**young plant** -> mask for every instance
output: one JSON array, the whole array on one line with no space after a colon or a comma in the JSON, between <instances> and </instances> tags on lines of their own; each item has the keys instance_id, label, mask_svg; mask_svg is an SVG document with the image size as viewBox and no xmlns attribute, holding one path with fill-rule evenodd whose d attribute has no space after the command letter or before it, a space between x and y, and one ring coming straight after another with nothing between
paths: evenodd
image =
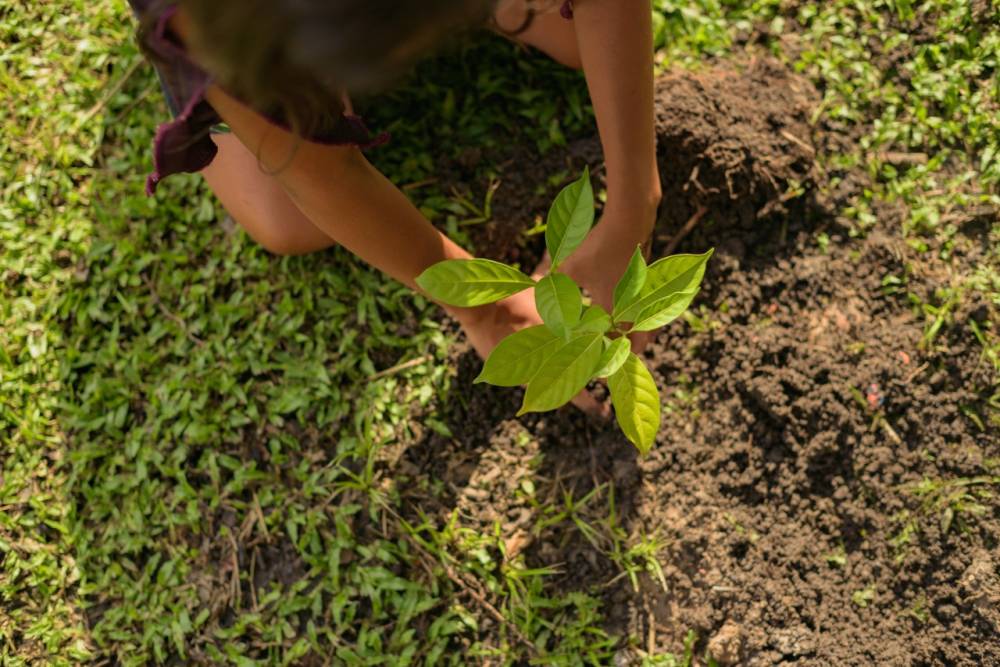
<instances>
[{"instance_id":1,"label":"young plant","mask_svg":"<svg viewBox=\"0 0 1000 667\"><path fill-rule=\"evenodd\" d=\"M537 281L513 267L487 259L449 260L434 264L415 280L435 300L454 306L471 307L493 303L527 289L534 289L535 304L544 324L521 330L505 338L491 353L476 381L506 387L527 386L520 414L555 410L570 401L593 379L606 378L617 420L624 434L644 455L652 446L661 422L661 406L657 386L641 358L631 351L628 334L658 329L680 316L688 308L699 289L712 250L700 255L674 255L647 265L638 246L614 291L612 313L595 304L586 304L578 285L559 268L585 239L595 221L594 200L588 170L580 179L566 187L557 197L548 215L545 238L551 261L549 273Z\"/></svg>"}]
</instances>

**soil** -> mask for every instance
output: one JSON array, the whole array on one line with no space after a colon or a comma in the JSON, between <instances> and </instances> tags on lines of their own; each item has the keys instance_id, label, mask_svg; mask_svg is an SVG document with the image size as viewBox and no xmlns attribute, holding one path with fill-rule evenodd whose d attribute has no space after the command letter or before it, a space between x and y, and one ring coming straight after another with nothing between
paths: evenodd
<instances>
[{"instance_id":1,"label":"soil","mask_svg":"<svg viewBox=\"0 0 1000 667\"><path fill-rule=\"evenodd\" d=\"M442 494L411 496L414 506L443 517L458 508L463 525L488 531L499 521L510 555L523 554L529 567L558 567L551 583L560 590L585 590L603 598L608 631L641 638L641 650L681 652L688 629L698 632L697 654L710 650L720 664L1000 665L1000 505L987 494L996 491L1000 433L967 417L970 410L985 416L984 397L993 380L965 326L988 318L993 307L970 296L931 346L921 344L926 322L915 314L906 292L929 298L946 277L945 268L924 262L899 240L892 211L863 236L854 238L833 214L852 184L849 173L831 193L814 157L844 139L834 129L809 126L814 91L773 61L761 60L736 68L670 75L658 82L657 126L665 199L657 235L660 252L701 206L707 211L677 248L682 252L717 247L694 311L698 318L667 326L645 352L667 409L653 453L641 459L612 425L596 424L572 409L515 419L521 392L471 384L480 364L471 352L457 353L454 398L444 407L452 438L431 434L403 454L397 474L444 480ZM522 235L549 203L534 187L559 167L601 166L597 139L589 136L536 164L518 158L504 175L493 221L476 229L476 245L493 257L528 264L540 257L542 239ZM539 520L523 481L531 478L536 497L557 503L565 490L578 498L597 490L579 516L607 529L610 498L615 497L615 525L631 544L650 534L661 539L662 578L645 571L634 586L609 556L613 543L599 536L596 547L568 522L533 531ZM970 267L982 260L986 238L969 229L956 243L955 260ZM896 293L882 285L886 276L909 276L905 289ZM624 647L616 663L631 664L640 653ZM978 480L969 486L941 485L959 479ZM948 499L969 492L964 506ZM497 630L485 622L484 638Z\"/></svg>"}]
</instances>

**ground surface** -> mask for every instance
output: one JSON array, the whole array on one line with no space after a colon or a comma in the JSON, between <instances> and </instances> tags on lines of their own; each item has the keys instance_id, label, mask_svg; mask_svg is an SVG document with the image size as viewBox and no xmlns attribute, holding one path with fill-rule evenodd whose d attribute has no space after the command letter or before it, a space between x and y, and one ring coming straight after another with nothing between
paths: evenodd
<instances>
[{"instance_id":1,"label":"ground surface","mask_svg":"<svg viewBox=\"0 0 1000 667\"><path fill-rule=\"evenodd\" d=\"M656 449L641 460L615 430L568 411L514 419L520 392L471 385L479 364L433 307L336 251L300 260L267 257L224 219L195 177L176 179L150 201L140 192L153 130L164 112L153 77L130 44L125 6L115 2L0 7L0 80L8 113L0 150L0 558L0 662L7 664L751 664L1000 664L1000 395L998 377L1000 114L998 5L988 2L676 3L657 0L658 134L666 197L653 252L718 249L693 312L661 333L646 352L668 409ZM532 265L542 248L537 226L554 191L588 162L601 180L600 153L580 78L495 40L434 60L391 95L367 103L371 124L394 132L393 148L370 156L445 230L489 256Z\"/></svg>"}]
</instances>

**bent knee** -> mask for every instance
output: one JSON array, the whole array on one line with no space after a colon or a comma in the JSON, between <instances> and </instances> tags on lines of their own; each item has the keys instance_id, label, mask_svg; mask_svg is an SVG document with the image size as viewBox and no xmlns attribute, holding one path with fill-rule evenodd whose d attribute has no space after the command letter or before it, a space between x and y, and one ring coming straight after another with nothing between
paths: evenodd
<instances>
[{"instance_id":1,"label":"bent knee","mask_svg":"<svg viewBox=\"0 0 1000 667\"><path fill-rule=\"evenodd\" d=\"M583 63L579 51L576 49L568 49L560 56L556 56L555 59L565 66L574 70L581 71L583 70Z\"/></svg>"},{"instance_id":2,"label":"bent knee","mask_svg":"<svg viewBox=\"0 0 1000 667\"><path fill-rule=\"evenodd\" d=\"M313 249L305 249L293 238L288 235L276 234L261 234L250 234L251 238L269 253L274 255L283 257L290 256L298 256L308 254L314 251Z\"/></svg>"},{"instance_id":3,"label":"bent knee","mask_svg":"<svg viewBox=\"0 0 1000 667\"><path fill-rule=\"evenodd\" d=\"M330 238L324 235L317 229L299 229L282 226L279 221L249 221L245 220L235 220L239 226L259 245L271 254L278 256L299 256L308 254L328 248L336 244Z\"/></svg>"},{"instance_id":4,"label":"bent knee","mask_svg":"<svg viewBox=\"0 0 1000 667\"><path fill-rule=\"evenodd\" d=\"M329 238L303 237L302 235L280 230L270 230L262 234L250 235L257 243L270 253L279 256L299 256L314 253L331 247L336 244Z\"/></svg>"}]
</instances>

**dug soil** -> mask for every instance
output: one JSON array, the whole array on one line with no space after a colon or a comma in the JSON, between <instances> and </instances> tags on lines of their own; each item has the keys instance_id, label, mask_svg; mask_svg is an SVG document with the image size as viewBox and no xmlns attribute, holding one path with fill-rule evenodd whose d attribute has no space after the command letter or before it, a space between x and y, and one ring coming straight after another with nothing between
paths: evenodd
<instances>
[{"instance_id":1,"label":"dug soil","mask_svg":"<svg viewBox=\"0 0 1000 667\"><path fill-rule=\"evenodd\" d=\"M809 85L770 60L758 60L735 68L671 75L658 82L657 125L665 198L653 253L717 249L691 317L668 325L645 352L665 402L664 423L652 454L640 458L612 425L594 424L572 409L515 419L521 392L471 384L480 364L470 352L460 354L446 417L452 438L432 433L405 453L399 473L444 480L445 492L411 499L426 512L446 516L457 507L463 525L490 533L499 521L510 558L522 553L529 567L553 567L553 590L583 590L602 598L606 630L626 638L615 663L637 664L643 652L681 651L688 631L697 633L696 656L710 652L719 664L888 665L1000 665L1000 514L996 500L1000 433L985 422L984 396L993 379L966 327L991 317L990 305L971 293L928 346L926 320L916 315L908 293L929 301L955 268L926 263L899 239L900 216L891 210L861 236L835 215L862 177L825 171L816 165L850 138L809 122L817 97ZM527 152L504 172L493 221L475 231L478 250L492 257L529 264L539 258L543 240L523 234L548 204L535 186L559 169L600 168L600 144L591 136L536 164ZM960 234L954 253L958 266L973 267L983 258L987 235L971 227ZM655 537L662 574L638 556L636 581L622 575L627 547ZM564 492L581 499L594 492L575 512L595 532L582 531L570 520L549 522L537 507L563 507ZM487 622L480 627L485 639L498 629Z\"/></svg>"}]
</instances>

